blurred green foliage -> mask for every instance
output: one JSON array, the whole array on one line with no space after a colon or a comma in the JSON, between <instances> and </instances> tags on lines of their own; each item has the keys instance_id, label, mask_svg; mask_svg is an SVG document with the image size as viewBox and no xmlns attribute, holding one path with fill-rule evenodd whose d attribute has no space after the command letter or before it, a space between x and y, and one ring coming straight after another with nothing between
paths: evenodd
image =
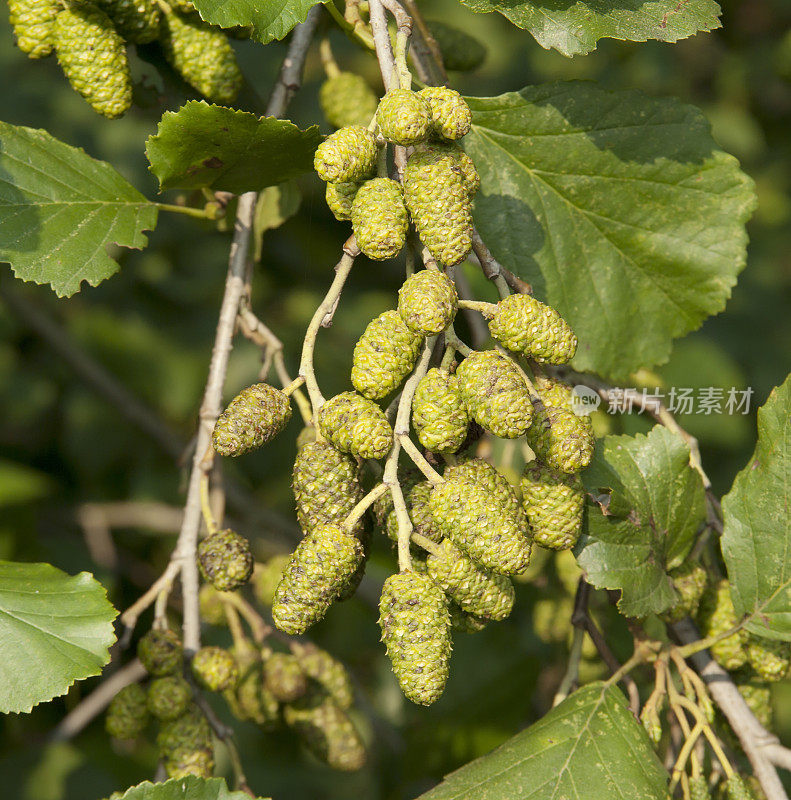
<instances>
[{"instance_id":1,"label":"blurred green foliage","mask_svg":"<svg viewBox=\"0 0 791 800\"><path fill-rule=\"evenodd\" d=\"M757 183L760 206L750 226L750 258L726 311L677 346L670 363L656 370L667 385L754 388L753 409L786 377L791 359L791 98L791 7L786 0L730 0L724 4L724 29L672 45L605 42L590 56L568 59L538 47L531 37L496 15L476 16L452 0L425 0L424 14L456 24L488 42L489 59L475 75L454 76L456 87L468 94L493 95L549 79L593 79L612 89L637 88L656 96L675 95L704 109L722 146L736 155ZM240 746L253 787L275 798L402 800L429 788L444 774L498 744L545 712L564 668L567 640L545 642L534 632L533 613L539 600L556 597L559 584L550 560L536 569L531 583L520 588L513 618L470 637L458 637L446 696L428 710L410 706L398 692L382 649L371 599L394 562L387 542L377 542L365 596L335 608L315 630L316 640L350 665L362 691L359 721L372 748L369 765L357 775L337 775L309 760L289 734L264 735L247 723L239 726ZM70 366L5 306L0 319L0 505L0 557L48 561L72 573L88 568L105 584L116 607L123 608L144 590L165 563L174 538L138 528L119 528L112 533L121 556L117 569L96 561L78 522L80 504L131 500L181 504L184 468L77 377ZM146 251L121 254L122 271L98 287L58 302L47 288L2 284L58 322L72 347L86 351L159 415L187 445L195 425L227 262L228 236L210 224L163 215ZM5 18L0 25L0 103L5 121L40 128L109 162L150 198L157 184L146 168L143 145L164 110L175 109L190 95L147 47L141 47L133 67L142 81L137 98L147 105L112 123L97 116L71 91L53 60L30 62L15 47ZM74 743L46 744L47 731L96 684L89 680L65 698L0 723L0 773L18 800L91 800L151 776L156 762L152 746L128 748L111 745L97 720ZM254 309L283 340L289 368L294 372L305 326L328 283L347 228L330 217L318 179L301 180L301 210L266 237L254 284ZM318 377L326 394L345 389L352 347L369 318L392 305L402 274L400 266L360 261L330 330L321 333L317 350ZM289 478L299 420L293 420L287 433L263 451L224 466L227 476L283 519L246 529L263 555L293 537ZM704 461L719 493L726 490L754 447L754 413L744 418L690 416L682 421L700 440ZM234 41L248 83L239 106L261 112L285 45ZM317 92L323 74L315 53L308 61L305 84L292 106L292 120L303 126L319 120ZM226 394L229 398L257 375L260 354L241 339L233 354ZM362 72L377 86L375 63L334 32L333 43L341 66ZM630 644L622 622L605 606L598 611L620 658ZM611 418L613 432L647 430L646 419ZM788 702L777 718L781 737L791 738ZM481 297L492 292L472 270L466 271ZM161 81L146 59L162 70ZM788 701L787 685L777 691Z\"/></svg>"}]
</instances>

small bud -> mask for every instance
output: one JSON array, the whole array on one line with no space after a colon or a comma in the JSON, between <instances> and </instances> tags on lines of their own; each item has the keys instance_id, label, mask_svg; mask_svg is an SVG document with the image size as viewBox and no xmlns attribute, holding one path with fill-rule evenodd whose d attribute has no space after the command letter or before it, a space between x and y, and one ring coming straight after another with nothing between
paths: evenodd
<instances>
[{"instance_id":1,"label":"small bud","mask_svg":"<svg viewBox=\"0 0 791 800\"><path fill-rule=\"evenodd\" d=\"M168 721L176 719L186 712L192 701L192 692L186 680L180 676L172 675L153 679L148 687L147 700L147 707L152 716L161 721Z\"/></svg>"},{"instance_id":2,"label":"small bud","mask_svg":"<svg viewBox=\"0 0 791 800\"><path fill-rule=\"evenodd\" d=\"M107 732L114 738L122 740L129 740L137 738L146 727L148 720L148 711L146 701L146 691L138 684L130 684L119 691L109 704L105 722Z\"/></svg>"},{"instance_id":3,"label":"small bud","mask_svg":"<svg viewBox=\"0 0 791 800\"><path fill-rule=\"evenodd\" d=\"M222 648L214 646L205 646L196 652L191 663L192 672L198 682L202 687L211 691L222 691L226 689L231 689L236 685L238 678L238 667L232 654Z\"/></svg>"},{"instance_id":4,"label":"small bud","mask_svg":"<svg viewBox=\"0 0 791 800\"><path fill-rule=\"evenodd\" d=\"M209 535L199 543L197 554L201 574L219 591L233 591L246 583L251 576L254 563L248 540L229 528Z\"/></svg>"},{"instance_id":5,"label":"small bud","mask_svg":"<svg viewBox=\"0 0 791 800\"><path fill-rule=\"evenodd\" d=\"M300 664L299 660L293 655L285 653L275 652L265 659L263 664L265 686L278 701L286 703L292 702L305 694L308 686L307 677Z\"/></svg>"},{"instance_id":6,"label":"small bud","mask_svg":"<svg viewBox=\"0 0 791 800\"><path fill-rule=\"evenodd\" d=\"M145 669L153 676L164 676L180 671L183 660L183 651L180 638L171 630L164 630L152 629L143 636L138 644L137 654Z\"/></svg>"}]
</instances>

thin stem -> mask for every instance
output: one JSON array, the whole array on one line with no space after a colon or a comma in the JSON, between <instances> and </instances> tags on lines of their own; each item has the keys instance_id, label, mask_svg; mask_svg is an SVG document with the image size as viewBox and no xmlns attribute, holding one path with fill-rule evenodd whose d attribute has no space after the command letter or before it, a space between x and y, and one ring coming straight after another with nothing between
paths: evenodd
<instances>
[{"instance_id":1,"label":"thin stem","mask_svg":"<svg viewBox=\"0 0 791 800\"><path fill-rule=\"evenodd\" d=\"M490 303L483 301L479 301L460 299L457 306L461 309L469 309L477 311L488 317L493 317L497 310L497 304Z\"/></svg>"},{"instance_id":2,"label":"thin stem","mask_svg":"<svg viewBox=\"0 0 791 800\"><path fill-rule=\"evenodd\" d=\"M459 339L452 324L445 330L444 334L447 345L452 347L464 357L469 356L473 351L472 349Z\"/></svg>"},{"instance_id":3,"label":"thin stem","mask_svg":"<svg viewBox=\"0 0 791 800\"><path fill-rule=\"evenodd\" d=\"M442 549L436 542L418 533L413 531L411 535L411 542L417 545L431 554L437 557L442 557Z\"/></svg>"},{"instance_id":4,"label":"thin stem","mask_svg":"<svg viewBox=\"0 0 791 800\"><path fill-rule=\"evenodd\" d=\"M245 620L250 628L254 639L258 645L262 644L272 631L271 626L267 624L261 615L257 612L253 606L237 593L225 593L222 598L223 602L230 605L238 611Z\"/></svg>"},{"instance_id":5,"label":"thin stem","mask_svg":"<svg viewBox=\"0 0 791 800\"><path fill-rule=\"evenodd\" d=\"M146 592L120 615L120 622L124 628L124 633L121 638L121 646L127 646L140 615L155 602L159 594L165 587L169 587L178 575L180 570L180 563L172 559L165 570Z\"/></svg>"},{"instance_id":6,"label":"thin stem","mask_svg":"<svg viewBox=\"0 0 791 800\"><path fill-rule=\"evenodd\" d=\"M386 484L381 483L368 492L354 507L344 520L341 527L348 531L351 531L367 510L378 499L383 495L387 493L390 489Z\"/></svg>"},{"instance_id":7,"label":"thin stem","mask_svg":"<svg viewBox=\"0 0 791 800\"><path fill-rule=\"evenodd\" d=\"M732 628L725 632L720 634L710 636L681 647L676 648L675 651L679 657L685 659L695 654L708 649L713 645L719 642L729 638L739 632L746 622L748 618L745 618Z\"/></svg>"},{"instance_id":8,"label":"thin stem","mask_svg":"<svg viewBox=\"0 0 791 800\"><path fill-rule=\"evenodd\" d=\"M297 378L291 381L288 385L284 386L282 391L285 395L290 396L299 388L305 383L305 378L302 376L298 376Z\"/></svg>"},{"instance_id":9,"label":"thin stem","mask_svg":"<svg viewBox=\"0 0 791 800\"><path fill-rule=\"evenodd\" d=\"M194 218L205 220L213 220L214 218L206 214L203 208L201 209L185 206L161 203L157 202L155 204L157 208L163 211L167 211L184 215Z\"/></svg>"},{"instance_id":10,"label":"thin stem","mask_svg":"<svg viewBox=\"0 0 791 800\"><path fill-rule=\"evenodd\" d=\"M200 497L201 509L204 521L209 534L217 533L218 527L211 508L210 495L210 485L209 474L205 472L201 475L200 490Z\"/></svg>"},{"instance_id":11,"label":"thin stem","mask_svg":"<svg viewBox=\"0 0 791 800\"><path fill-rule=\"evenodd\" d=\"M390 485L393 501L398 523L398 557L399 571L404 572L411 570L410 540L413 533L413 526L406 505L402 489L397 481Z\"/></svg>"},{"instance_id":12,"label":"thin stem","mask_svg":"<svg viewBox=\"0 0 791 800\"><path fill-rule=\"evenodd\" d=\"M239 651L246 647L250 647L249 643L242 627L238 611L232 602L227 601L224 596L225 593L220 593L220 597L223 604L223 608L232 637L235 648Z\"/></svg>"},{"instance_id":13,"label":"thin stem","mask_svg":"<svg viewBox=\"0 0 791 800\"><path fill-rule=\"evenodd\" d=\"M721 745L716 735L698 706L693 702L683 695L678 693L674 687L670 689L672 696L671 702L679 705L689 712L696 721L697 726L701 726L712 750L722 766L727 778L732 778L734 771L729 760L722 749Z\"/></svg>"},{"instance_id":14,"label":"thin stem","mask_svg":"<svg viewBox=\"0 0 791 800\"><path fill-rule=\"evenodd\" d=\"M573 687L578 681L580 664L585 633L583 629L575 627L569 657L569 663L565 674L560 684L553 700L553 707L556 706L568 697Z\"/></svg>"},{"instance_id":15,"label":"thin stem","mask_svg":"<svg viewBox=\"0 0 791 800\"><path fill-rule=\"evenodd\" d=\"M682 775L685 771L686 764L700 736L704 732L704 727L701 723L697 723L686 738L683 746L676 760L671 773L672 777L668 789L668 795L673 795Z\"/></svg>"},{"instance_id":16,"label":"thin stem","mask_svg":"<svg viewBox=\"0 0 791 800\"><path fill-rule=\"evenodd\" d=\"M373 39L370 32L363 21L359 16L359 11L353 23L346 19L340 12L331 0L323 6L333 19L344 32L349 37L365 49L373 51L374 47Z\"/></svg>"},{"instance_id":17,"label":"thin stem","mask_svg":"<svg viewBox=\"0 0 791 800\"><path fill-rule=\"evenodd\" d=\"M385 92L399 88L398 73L396 69L384 6L381 0L369 0L369 15L375 49L385 90Z\"/></svg>"},{"instance_id":18,"label":"thin stem","mask_svg":"<svg viewBox=\"0 0 791 800\"><path fill-rule=\"evenodd\" d=\"M400 445L414 463L432 485L437 485L444 482L444 478L437 472L422 454L407 434L402 434L398 437Z\"/></svg>"},{"instance_id":19,"label":"thin stem","mask_svg":"<svg viewBox=\"0 0 791 800\"><path fill-rule=\"evenodd\" d=\"M327 76L330 79L337 77L341 71L334 57L328 35L321 39L319 49L321 62Z\"/></svg>"}]
</instances>

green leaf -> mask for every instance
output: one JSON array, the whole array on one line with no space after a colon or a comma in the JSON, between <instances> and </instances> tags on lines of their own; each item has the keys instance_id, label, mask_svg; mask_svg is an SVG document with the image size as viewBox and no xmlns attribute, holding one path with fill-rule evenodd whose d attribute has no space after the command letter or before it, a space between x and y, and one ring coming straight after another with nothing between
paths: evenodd
<instances>
[{"instance_id":1,"label":"green leaf","mask_svg":"<svg viewBox=\"0 0 791 800\"><path fill-rule=\"evenodd\" d=\"M723 499L724 529L722 547L736 613L753 615L746 627L752 632L771 638L791 640L791 375L781 386L774 389L766 403L758 412L758 440L754 454L746 466L737 476L730 491Z\"/></svg>"},{"instance_id":2,"label":"green leaf","mask_svg":"<svg viewBox=\"0 0 791 800\"><path fill-rule=\"evenodd\" d=\"M621 691L597 681L575 692L536 723L512 738L492 752L471 762L448 776L439 786L420 796L419 800L543 800L667 800L667 776L656 756L644 731L629 710Z\"/></svg>"},{"instance_id":3,"label":"green leaf","mask_svg":"<svg viewBox=\"0 0 791 800\"><path fill-rule=\"evenodd\" d=\"M666 571L681 564L691 549L697 532L705 518L705 495L701 478L689 465L689 448L685 442L662 426L657 425L647 435L625 436L608 436L597 442L597 453L592 466L583 475L587 490L595 496L607 489L612 489L618 504L604 508L607 513L588 508L586 531L579 541L576 551L579 565L585 570L589 581L599 588L620 589L622 593L618 608L627 616L638 617L661 612L672 606L678 598Z\"/></svg>"},{"instance_id":4,"label":"green leaf","mask_svg":"<svg viewBox=\"0 0 791 800\"><path fill-rule=\"evenodd\" d=\"M497 11L517 26L530 32L541 46L547 49L554 48L566 56L588 53L596 48L599 39L608 38L642 42L653 39L665 42L675 42L693 35L700 31L709 31L721 27L719 19L720 7L712 0L585 0L562 2L556 0L519 1L508 0L460 0L463 4L478 13Z\"/></svg>"},{"instance_id":5,"label":"green leaf","mask_svg":"<svg viewBox=\"0 0 791 800\"><path fill-rule=\"evenodd\" d=\"M159 180L162 189L192 189L206 187L238 194L285 181L312 170L314 153L321 140L318 126L303 131L290 122L272 117L259 117L254 114L209 104L204 101L189 101L176 112L166 112L160 121L156 135L150 136L145 144L151 170Z\"/></svg>"},{"instance_id":6,"label":"green leaf","mask_svg":"<svg viewBox=\"0 0 791 800\"><path fill-rule=\"evenodd\" d=\"M213 778L205 779L192 776L178 779L172 779L162 783L152 783L147 781L129 789L123 794L121 800L250 800L250 795L239 791L230 791L227 787L225 780L221 778Z\"/></svg>"},{"instance_id":7,"label":"green leaf","mask_svg":"<svg viewBox=\"0 0 791 800\"><path fill-rule=\"evenodd\" d=\"M324 0L197 0L194 4L202 19L212 24L225 28L231 28L237 26L252 27L252 38L265 44L273 40L283 39L297 24L304 22L311 8Z\"/></svg>"},{"instance_id":8,"label":"green leaf","mask_svg":"<svg viewBox=\"0 0 791 800\"><path fill-rule=\"evenodd\" d=\"M105 589L89 574L84 572L72 577L48 564L28 564L0 561L0 709L1 713L29 711L33 706L63 694L76 681L99 674L109 660L108 648L116 641L112 623L117 613L106 597Z\"/></svg>"},{"instance_id":9,"label":"green leaf","mask_svg":"<svg viewBox=\"0 0 791 800\"><path fill-rule=\"evenodd\" d=\"M50 285L59 296L68 296L80 290L82 280L94 286L117 271L118 263L106 253L110 244L139 249L147 245L147 237L141 232L155 228L158 209L127 182L107 163L93 159L82 150L63 143L46 132L0 122L0 261L8 261L19 279Z\"/></svg>"},{"instance_id":10,"label":"green leaf","mask_svg":"<svg viewBox=\"0 0 791 800\"><path fill-rule=\"evenodd\" d=\"M475 200L475 219L485 239L500 262L535 285L537 295L559 309L581 340L574 367L622 380L637 369L667 362L674 339L698 327L707 316L722 310L744 262L747 239L744 226L756 204L752 181L738 169L738 162L718 148L700 111L674 100L654 100L634 91L609 92L583 82L558 82L490 98L469 98L475 126L464 142L482 177L482 188Z\"/></svg>"},{"instance_id":11,"label":"green leaf","mask_svg":"<svg viewBox=\"0 0 791 800\"><path fill-rule=\"evenodd\" d=\"M301 203L301 194L295 182L291 181L278 185L270 186L260 192L257 201L253 225L253 236L254 258L255 263L261 261L264 235L267 231L278 228L298 211Z\"/></svg>"}]
</instances>

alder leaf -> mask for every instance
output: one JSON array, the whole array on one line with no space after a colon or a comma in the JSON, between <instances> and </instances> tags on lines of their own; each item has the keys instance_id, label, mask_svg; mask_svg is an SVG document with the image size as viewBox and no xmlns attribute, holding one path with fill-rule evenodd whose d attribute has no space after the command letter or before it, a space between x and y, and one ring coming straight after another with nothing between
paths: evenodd
<instances>
[{"instance_id":1,"label":"alder leaf","mask_svg":"<svg viewBox=\"0 0 791 800\"><path fill-rule=\"evenodd\" d=\"M18 278L40 284L49 284L59 296L69 296L80 290L83 280L93 287L118 271L118 263L106 253L108 244L140 249L148 245L144 230L154 230L158 209L108 164L91 158L82 149L70 146L54 138L47 132L0 122L0 261L8 261Z\"/></svg>"},{"instance_id":2,"label":"alder leaf","mask_svg":"<svg viewBox=\"0 0 791 800\"><path fill-rule=\"evenodd\" d=\"M643 42L651 39L667 42L675 42L703 31L709 31L721 27L719 5L711 0L604 0L511 0L460 0L464 5L478 13L497 11L518 27L529 31L540 45L547 49L554 48L566 56L589 53L596 48L599 39L606 38Z\"/></svg>"},{"instance_id":3,"label":"alder leaf","mask_svg":"<svg viewBox=\"0 0 791 800\"><path fill-rule=\"evenodd\" d=\"M753 617L746 623L749 631L771 638L791 640L791 375L783 384L772 391L766 403L758 412L758 440L754 454L746 466L737 476L730 491L723 499L724 532L722 539L722 548L730 582L731 592L737 614L749 614Z\"/></svg>"},{"instance_id":4,"label":"alder leaf","mask_svg":"<svg viewBox=\"0 0 791 800\"><path fill-rule=\"evenodd\" d=\"M566 800L667 800L667 774L661 766L645 732L628 709L624 696L617 687L596 682L579 689L532 726L516 735L492 752L469 763L447 776L439 786L420 796L419 800Z\"/></svg>"},{"instance_id":5,"label":"alder leaf","mask_svg":"<svg viewBox=\"0 0 791 800\"><path fill-rule=\"evenodd\" d=\"M121 796L120 800L250 800L250 795L244 792L229 790L224 779L220 778L213 778L205 779L190 775L183 778L173 779L160 783L152 783L147 781L129 789Z\"/></svg>"},{"instance_id":6,"label":"alder leaf","mask_svg":"<svg viewBox=\"0 0 791 800\"><path fill-rule=\"evenodd\" d=\"M237 26L252 27L252 38L265 44L273 40L283 39L297 24L304 22L311 8L324 0L195 0L194 5L202 19L212 24L225 28L231 28Z\"/></svg>"},{"instance_id":7,"label":"alder leaf","mask_svg":"<svg viewBox=\"0 0 791 800\"><path fill-rule=\"evenodd\" d=\"M166 112L160 120L156 134L149 137L146 143L146 151L151 170L159 180L161 189L193 189L205 187L239 194L283 182L312 170L314 153L322 138L316 125L304 131L288 121L209 104L204 101L189 101L176 112Z\"/></svg>"},{"instance_id":8,"label":"alder leaf","mask_svg":"<svg viewBox=\"0 0 791 800\"><path fill-rule=\"evenodd\" d=\"M582 82L556 82L490 98L467 98L473 111L474 130L465 138L465 147L473 158L483 181L475 203L475 219L485 240L502 263L535 286L537 295L556 307L574 329L581 342L573 366L621 381L640 368L667 362L674 339L698 328L706 317L722 310L745 260L746 241L745 224L756 204L752 180L740 171L736 159L717 148L701 111L673 100L655 100L635 91L610 92Z\"/></svg>"},{"instance_id":9,"label":"alder leaf","mask_svg":"<svg viewBox=\"0 0 791 800\"><path fill-rule=\"evenodd\" d=\"M35 705L63 694L75 681L98 675L109 660L109 648L115 640L112 623L117 613L107 599L104 588L89 574L84 572L72 577L48 564L0 562L0 713L27 712Z\"/></svg>"},{"instance_id":10,"label":"alder leaf","mask_svg":"<svg viewBox=\"0 0 791 800\"><path fill-rule=\"evenodd\" d=\"M621 590L620 610L627 616L638 617L653 613L660 613L673 605L678 597L666 572L684 561L705 518L705 495L700 475L689 466L689 448L683 440L658 424L647 435L625 436L608 436L597 442L597 452L592 466L582 474L587 489L594 497L609 489L618 498L616 514L606 514L595 508L588 508L586 529L575 550L579 564L586 572L589 581L596 587Z\"/></svg>"}]
</instances>

